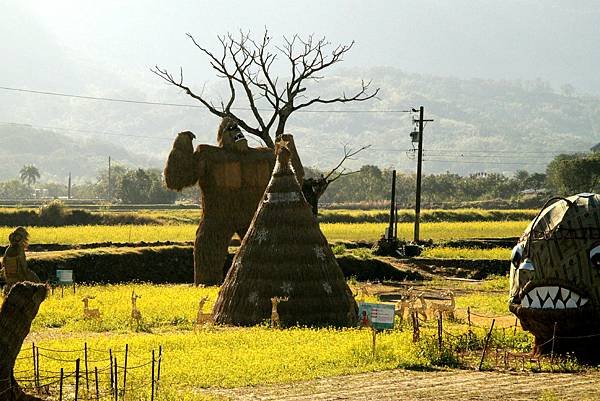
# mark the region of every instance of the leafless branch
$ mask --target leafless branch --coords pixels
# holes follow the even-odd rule
[[[343,164],[348,160],[352,160],[352,158],[361,152],[371,147],[371,145],[365,145],[360,148],[355,150],[351,148],[346,144],[344,147],[344,154],[342,158],[335,167],[322,177],[323,179],[329,183],[330,183],[340,178],[340,177],[350,175],[355,173],[359,171],[354,171],[348,172],[344,167],[343,169]],[[341,167],[342,171],[338,171]]]
[[[182,70],[178,81],[165,69],[155,67],[151,71],[167,82],[182,89],[189,95],[203,104],[212,113],[220,117],[229,116],[236,118],[241,128],[251,134],[258,136],[270,147],[274,146],[270,132],[277,122],[273,138],[283,134],[287,120],[294,111],[316,104],[344,103],[365,101],[376,97],[380,89],[371,90],[371,83],[362,81],[360,89],[350,95],[343,94],[335,98],[307,97],[305,82],[310,81],[317,81],[323,78],[322,71],[343,60],[344,55],[353,48],[354,42],[346,45],[339,45],[331,49],[331,44],[324,38],[317,38],[311,35],[304,39],[296,35],[283,38],[283,46],[273,46],[289,64],[290,72],[289,80],[281,85],[271,69],[277,59],[277,54],[271,52],[271,38],[266,29],[261,39],[255,41],[248,32],[239,31],[239,36],[230,34],[218,37],[222,52],[213,52],[200,45],[191,34],[187,33],[194,45],[209,59],[209,63],[219,77],[227,79],[229,90],[229,100],[221,102],[221,111],[202,95],[195,94],[184,82]],[[251,112],[256,122],[254,126],[233,114],[231,110],[237,98],[236,93],[239,88],[245,94]],[[327,176],[337,180],[339,174],[348,175],[343,171],[337,171],[341,164]],[[257,103],[261,98],[270,106],[271,111],[260,109]],[[302,103],[294,104],[298,99],[307,99]],[[264,111],[270,114],[264,116]]]

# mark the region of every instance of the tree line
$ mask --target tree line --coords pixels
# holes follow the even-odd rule
[[[501,199],[508,201],[530,196],[545,198],[557,195],[566,196],[580,192],[600,192],[600,152],[556,156],[548,165],[545,173],[530,173],[521,169],[511,176],[498,173],[480,173],[463,176],[451,172],[424,175],[422,182],[422,203],[433,205]],[[146,204],[172,203],[178,200],[198,201],[198,189],[193,187],[178,193],[166,189],[163,182],[162,173],[159,169],[132,169],[116,164],[111,170],[111,187],[112,201],[133,204]],[[331,183],[320,199],[321,203],[384,203],[390,200],[392,170],[366,164],[357,172],[343,177]],[[35,183],[40,174],[36,167],[28,165],[21,169],[20,179],[0,182],[0,199],[31,199],[33,194],[32,184],[38,189],[45,189],[49,198],[67,197],[67,185],[54,183]],[[77,199],[108,199],[108,170],[100,171],[96,181],[73,185],[70,197]],[[397,204],[409,207],[415,203],[416,174],[397,172]],[[323,173],[317,170],[306,168],[307,177],[318,177]]]

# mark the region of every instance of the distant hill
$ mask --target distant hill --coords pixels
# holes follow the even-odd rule
[[[344,143],[356,148],[369,144],[373,146],[348,163],[348,168],[357,169],[366,164],[390,167],[407,172],[415,171],[414,151],[409,136],[415,114],[382,111],[401,111],[424,105],[427,118],[436,120],[425,127],[424,142],[424,174],[450,172],[464,174],[483,172],[513,172],[520,169],[536,172],[544,171],[548,162],[560,152],[586,152],[600,141],[600,98],[576,93],[572,87],[553,88],[543,81],[521,82],[438,77],[407,73],[392,67],[332,71],[306,91],[306,97],[347,95],[360,86],[360,78],[372,79],[374,87],[382,88],[377,100],[344,105],[336,104],[331,109],[344,112],[310,112],[293,114],[287,125],[288,132],[294,134],[304,165],[324,169],[332,168],[342,156]],[[69,170],[77,177],[96,177],[98,169],[105,168],[109,154],[118,162],[143,167],[161,167],[177,132],[191,129],[197,136],[196,143],[215,143],[218,119],[203,109],[105,102],[32,95],[13,95],[14,103],[0,103],[0,121],[30,122],[41,121],[48,125],[83,130],[56,132],[25,127],[0,125],[0,142],[8,144],[1,148],[0,178],[15,177],[22,164],[33,163],[49,178],[65,177]],[[196,104],[192,98],[157,80],[156,87],[136,88],[123,81],[123,90],[103,92],[96,89],[93,96],[179,103]],[[205,87],[205,96],[218,102],[223,84],[212,81]],[[238,96],[236,107],[247,107],[242,96]],[[202,90],[202,83],[189,82],[194,89]],[[328,111],[323,105],[307,111]],[[238,113],[253,122],[244,110]],[[101,132],[110,132],[118,136],[105,136]]]
[[[109,154],[115,163],[130,166],[137,166],[144,167],[161,165],[157,158],[132,153],[120,145],[90,138],[77,139],[49,130],[38,129],[21,125],[0,124],[0,180],[19,178],[19,171],[23,165],[32,164],[39,169],[42,181],[52,181],[65,183],[70,171],[75,182],[79,182],[97,177],[100,169],[107,169]]]

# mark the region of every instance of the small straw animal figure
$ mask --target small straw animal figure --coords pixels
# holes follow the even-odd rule
[[[445,303],[430,302],[429,308],[432,315],[439,314],[446,315],[450,319],[454,319],[455,303],[454,293],[452,291],[448,291],[443,294],[449,297],[450,303]]]
[[[424,320],[427,321],[428,317],[427,316],[427,305],[424,299],[424,296],[423,291],[416,296],[411,297],[411,304],[410,302],[409,310],[410,314],[416,313],[422,315]],[[417,305],[417,301],[419,301],[419,305]]]
[[[138,308],[137,307],[137,299],[142,297],[136,294],[135,295],[135,291],[132,291],[131,301],[132,305],[131,319],[136,321],[137,325],[141,326],[143,322],[142,319],[142,315]]]
[[[410,307],[412,302],[410,293],[406,295],[401,297],[400,301],[396,303],[396,306],[395,315],[399,317],[400,321],[401,325],[402,324],[404,316],[404,311],[410,309]]]
[[[196,321],[196,325],[200,325],[211,322],[212,320],[212,313],[204,313],[203,310],[205,303],[208,301],[209,297],[207,296],[203,296],[205,297],[200,298],[199,304]]]
[[[281,326],[280,317],[278,311],[278,306],[280,302],[285,302],[289,300],[289,297],[272,297],[271,300],[272,305],[271,320],[271,327],[276,328],[282,327]]]
[[[100,317],[100,313],[99,309],[95,308],[96,309],[90,309],[89,306],[89,300],[96,298],[93,296],[85,296],[85,297],[81,299],[84,305],[83,312],[84,319],[92,318],[96,318],[99,319]]]
[[[360,292],[360,297],[358,300],[358,302],[365,302],[365,297],[370,297],[371,295],[371,293],[368,287],[368,284],[364,284],[366,285],[361,285],[358,289],[359,294]]]

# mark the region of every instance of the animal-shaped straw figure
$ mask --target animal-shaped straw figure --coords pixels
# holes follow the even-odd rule
[[[285,302],[289,300],[289,297],[272,297],[271,300],[272,305],[271,320],[271,327],[277,327],[277,328],[281,327],[280,317],[278,311],[278,306],[280,302]]]
[[[358,287],[358,291],[360,292],[360,297],[358,300],[358,302],[365,302],[365,297],[367,297],[371,296],[371,293],[369,289],[368,288],[368,284],[366,284]]]
[[[84,319],[93,318],[100,318],[100,313],[99,309],[96,308],[92,309],[89,308],[89,300],[94,299],[96,298],[93,296],[86,296],[82,299],[83,305],[84,303],[83,313]]]
[[[412,296],[410,304],[409,309],[410,314],[416,313],[422,315],[424,320],[427,321],[427,305],[424,299],[424,296],[423,291],[416,296]],[[418,300],[419,304],[416,304]]]
[[[196,321],[196,325],[199,325],[207,323],[211,321],[212,321],[212,313],[204,313],[203,310],[205,303],[208,301],[209,297],[207,296],[202,296],[204,297],[200,298],[199,304]]]
[[[407,294],[407,295],[401,297],[400,301],[396,303],[396,306],[395,315],[399,317],[401,323],[403,322],[404,314],[405,310],[411,309],[410,308],[412,302],[411,297],[411,296]]]
[[[438,314],[446,315],[449,319],[454,319],[455,303],[454,293],[451,291],[443,293],[449,297],[450,303],[445,303],[431,302],[429,306],[430,311],[433,315]]]
[[[132,305],[131,319],[136,321],[136,322],[139,327],[142,323],[142,315],[138,308],[137,307],[137,299],[142,297],[136,294],[135,295],[135,291],[132,291],[131,301]]]

